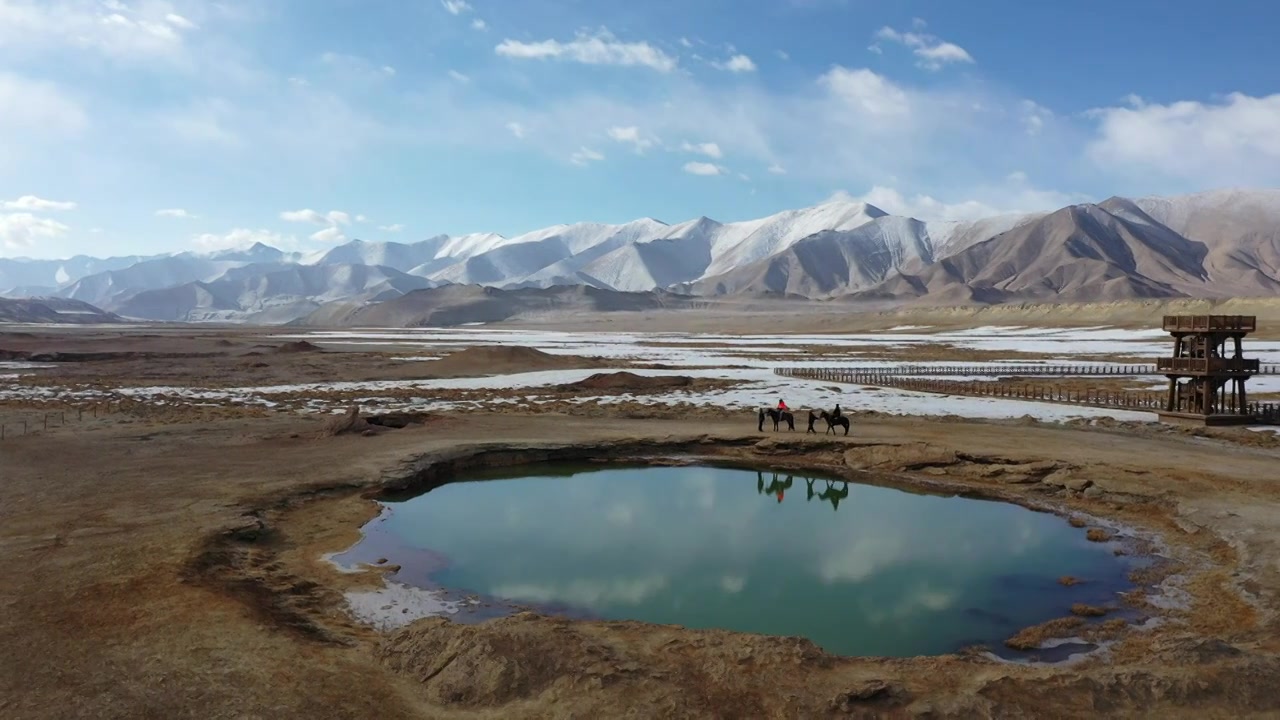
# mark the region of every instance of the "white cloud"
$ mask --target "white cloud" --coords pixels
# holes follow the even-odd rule
[[[833,97],[865,115],[884,118],[907,115],[910,110],[910,99],[905,91],[885,78],[868,69],[848,69],[841,66],[835,66],[820,78],[820,82],[830,93]]]
[[[722,150],[716,142],[690,143],[686,141],[681,145],[680,149],[685,152],[695,153],[705,155],[712,158],[719,159],[723,157]]]
[[[686,163],[683,167],[683,171],[690,174],[702,176],[718,176],[725,172],[724,168],[712,163],[694,161]]]
[[[917,65],[927,70],[936,71],[941,69],[944,65],[956,63],[974,63],[972,56],[960,46],[941,40],[935,36],[917,32],[901,32],[888,27],[883,27],[875,35],[876,39],[901,44],[911,49],[914,55],[918,58]],[[880,52],[879,45],[873,45],[874,52]]]
[[[525,137],[526,131],[525,127],[520,123],[512,121],[506,124],[506,128],[518,139],[522,139]]]
[[[311,209],[303,209],[292,211],[285,211],[280,214],[280,219],[290,222],[310,223],[321,225],[348,225],[351,221],[350,215],[343,211],[334,210],[324,214]]]
[[[207,146],[211,145],[232,148],[243,146],[244,140],[239,133],[230,127],[230,120],[237,112],[237,108],[227,100],[214,98],[196,101],[184,108],[164,111],[156,115],[154,119],[161,129],[176,137],[193,144]]]
[[[162,0],[150,0],[128,4],[117,2],[89,2],[85,0],[4,0],[0,5],[0,47],[19,51],[48,52],[65,47],[87,50],[119,59],[147,59],[159,56],[175,56],[183,51],[185,35],[197,29],[197,24],[185,16],[174,12],[171,4]]]
[[[1213,185],[1251,185],[1274,186],[1280,183],[1280,93],[1262,97],[1233,93],[1215,102],[1186,101],[1163,104],[1130,103],[1130,107],[1108,107],[1091,111],[1089,115],[1097,122],[1097,136],[1088,144],[1087,154],[1099,167],[1122,174],[1142,176],[1156,173],[1168,178],[1193,183],[1200,188]]]
[[[179,219],[197,219],[198,216],[191,214],[187,210],[179,208],[174,208],[170,209],[162,209],[155,212],[155,216]]]
[[[355,218],[355,222],[360,223],[369,223],[369,218],[362,214],[358,214]]]
[[[584,146],[570,155],[570,162],[576,165],[584,166],[593,161],[600,161],[604,159],[604,155],[592,149]]]
[[[335,225],[316,232],[309,237],[312,241],[323,244],[337,244],[345,241],[346,237],[341,228]]]
[[[183,30],[194,30],[198,27],[195,23],[183,16],[175,13],[169,13],[165,15],[165,20],[172,25]]]
[[[1030,100],[1025,100],[1020,103],[1026,134],[1033,136],[1041,134],[1047,121],[1053,118],[1052,111]]]
[[[280,249],[291,249],[297,246],[297,240],[292,236],[287,236],[264,229],[255,230],[242,228],[237,228],[225,234],[205,233],[194,236],[192,240],[193,245],[205,251],[237,249],[245,249],[251,247],[256,243],[260,243]]]
[[[970,188],[980,199],[946,202],[925,194],[916,194],[910,197],[893,188],[877,185],[860,197],[841,191],[831,198],[865,202],[894,215],[909,217],[927,221],[944,220],[973,220],[1000,215],[1051,211],[1073,204],[1092,201],[1090,196],[1037,189],[1031,185],[1026,172],[1016,171],[1007,175],[1001,182]]]
[[[12,250],[31,247],[38,240],[55,238],[66,234],[69,230],[68,226],[53,220],[36,216],[29,213],[14,213],[12,214],[0,214],[0,248]]]
[[[788,173],[785,168],[778,164],[773,164],[768,167],[767,171],[772,174],[779,175],[784,175]]]
[[[499,55],[515,59],[561,59],[584,64],[646,67],[662,72],[669,72],[677,68],[677,61],[666,53],[646,42],[621,42],[604,27],[594,34],[579,32],[571,42],[552,40],[529,42],[505,39],[494,50]]]
[[[403,231],[405,227],[403,224],[396,223],[398,224],[384,225],[386,226],[379,226],[378,229],[387,232],[397,233]]]
[[[471,11],[473,7],[465,0],[442,0],[442,5],[446,11],[455,16]]]
[[[53,211],[66,211],[73,210],[77,207],[77,203],[68,201],[56,201],[44,199],[33,195],[25,195],[16,200],[0,202],[0,208],[7,210],[42,212]]]
[[[784,61],[790,60],[790,56],[788,52],[779,49],[775,51],[775,55],[780,59]]]
[[[756,64],[746,54],[737,54],[732,56],[729,60],[722,62],[715,62],[711,64],[718,69],[736,73],[754,72],[757,68]]]
[[[320,54],[319,61],[333,72],[335,76],[347,82],[357,85],[383,81],[393,77],[397,74],[396,68],[390,65],[378,63],[365,57],[357,55],[328,51]]]
[[[47,134],[76,134],[84,130],[89,124],[88,117],[79,103],[67,95],[57,86],[51,83],[33,80],[0,70],[0,130],[13,131],[32,131]],[[0,146],[8,142],[0,136]],[[0,39],[0,48],[5,44]],[[16,137],[7,141],[16,141]]]
[[[470,77],[456,70],[450,69],[447,74],[454,80],[465,85],[471,81]]]
[[[483,31],[487,30],[487,23],[483,19],[475,18],[471,23],[471,27],[475,30],[479,31]]]
[[[655,140],[643,136],[637,126],[629,126],[625,127],[615,126],[608,129],[608,136],[616,142],[632,144],[638,154],[642,154],[644,150],[655,145]]]

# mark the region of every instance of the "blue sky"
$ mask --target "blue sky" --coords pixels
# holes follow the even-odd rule
[[[562,222],[619,222],[647,216],[673,223],[703,215],[726,221],[756,217],[845,195],[927,219],[1043,209],[1115,195],[1173,194],[1227,186],[1280,186],[1280,49],[1268,30],[1280,26],[1280,3],[1185,0],[1059,3],[1006,0],[647,0],[0,0],[0,255],[126,254],[225,247],[257,240],[307,250],[354,238],[409,241],[441,233],[495,231],[510,235]]]

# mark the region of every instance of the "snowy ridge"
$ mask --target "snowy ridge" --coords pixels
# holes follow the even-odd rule
[[[842,199],[746,221],[724,223],[705,217],[671,225],[647,217],[623,224],[583,223],[552,226],[508,238],[494,233],[439,235],[413,243],[352,241],[311,254],[287,253],[263,244],[213,252],[98,259],[81,256],[64,260],[0,259],[0,297],[53,296],[83,301],[119,313],[127,304],[144,319],[207,317],[207,312],[251,315],[249,308],[275,307],[274,319],[328,302],[367,303],[392,299],[416,290],[450,284],[475,284],[508,289],[579,285],[626,292],[669,290],[698,294],[788,294],[820,299],[850,295],[899,301],[928,296],[935,304],[1040,300],[1071,302],[1160,297],[1254,297],[1280,294],[1280,190],[1228,189],[1170,198],[1110,199],[1101,203],[1076,205],[1053,212],[996,216],[973,221],[924,221],[891,215],[866,203]],[[288,274],[294,268],[377,268],[369,276],[355,272]]]

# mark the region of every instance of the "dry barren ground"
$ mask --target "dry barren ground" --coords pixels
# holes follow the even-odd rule
[[[1000,717],[1274,717],[1280,710],[1280,472],[1275,439],[1241,430],[1200,435],[1110,423],[1062,425],[857,415],[848,439],[755,432],[755,417],[652,407],[638,418],[625,408],[594,407],[586,414],[487,412],[442,415],[397,431],[331,436],[317,417],[230,407],[173,409],[160,413],[129,406],[123,411],[0,442],[0,553],[10,568],[0,579],[0,718],[225,718]],[[352,545],[383,491],[430,487],[471,466],[563,459],[673,456],[822,471],[870,481],[1005,499],[1075,517],[1081,533],[1126,527],[1153,539],[1171,561],[1154,580],[1168,589],[1157,607],[1138,595],[1130,600],[1159,618],[1153,627],[1090,630],[1106,650],[1072,666],[1018,666],[975,654],[895,660],[831,657],[807,641],[625,622],[577,622],[525,614],[472,626],[431,619],[385,635],[358,624],[345,613],[342,590],[380,584],[379,573],[340,574],[320,556]],[[178,373],[189,358],[149,356],[97,366],[96,373]],[[271,371],[287,375],[296,363],[335,363],[319,370],[331,376],[362,366],[359,357],[299,352]],[[1080,629],[1066,620],[1025,633],[1030,642]],[[168,350],[219,354],[218,338],[209,336]],[[236,353],[255,345],[251,338],[234,340]]]

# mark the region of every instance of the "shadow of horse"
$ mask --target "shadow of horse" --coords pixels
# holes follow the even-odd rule
[[[773,428],[775,432],[779,430],[780,421],[787,424],[790,431],[794,431],[794,416],[791,412],[774,409],[760,409],[758,415],[758,431],[764,432],[764,424],[766,416],[772,420]]]

